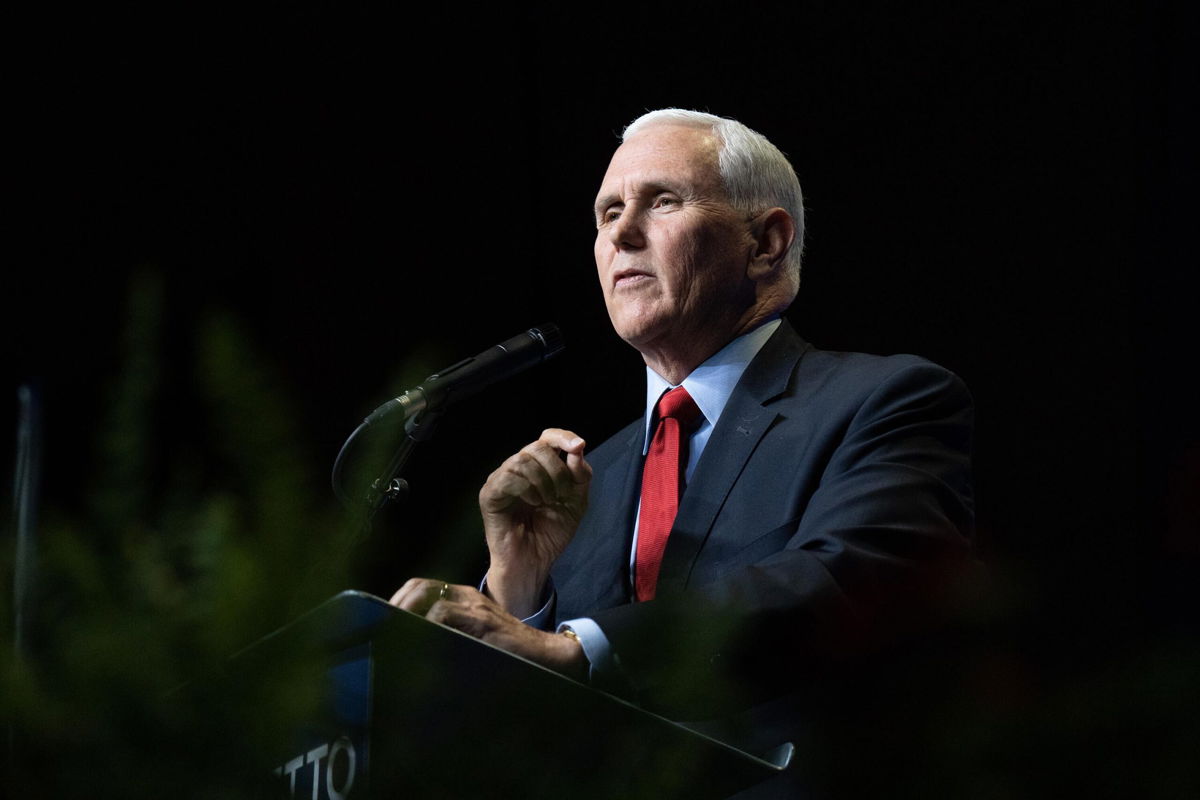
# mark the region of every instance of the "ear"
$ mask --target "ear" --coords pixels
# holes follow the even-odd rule
[[[765,212],[754,219],[751,224],[751,234],[755,240],[755,253],[747,269],[747,277],[757,282],[774,277],[782,267],[784,259],[794,241],[796,230],[794,220],[788,212],[781,208],[776,207]]]

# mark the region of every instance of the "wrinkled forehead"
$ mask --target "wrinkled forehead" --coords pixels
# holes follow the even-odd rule
[[[723,191],[718,164],[721,141],[709,128],[669,122],[648,125],[640,129],[619,146],[613,155],[601,184],[600,194],[620,193],[624,186],[632,184],[672,182],[683,183],[703,189]]]

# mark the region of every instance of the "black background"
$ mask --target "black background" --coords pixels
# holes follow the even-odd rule
[[[919,353],[960,373],[976,396],[978,521],[982,551],[998,573],[1021,585],[1029,611],[1017,625],[1051,665],[1195,625],[1184,599],[1194,595],[1200,463],[1195,372],[1196,12],[1165,3],[805,4],[590,5],[549,10],[399,9],[288,3],[227,12],[64,12],[17,27],[11,157],[20,187],[5,280],[7,410],[18,381],[38,378],[45,402],[45,504],[71,508],[90,476],[105,468],[88,455],[104,385],[118,367],[130,276],[143,269],[165,280],[165,374],[157,431],[162,450],[205,447],[189,387],[196,324],[216,308],[240,318],[303,422],[313,473],[323,475],[344,437],[368,410],[419,377],[546,320],[560,324],[569,344],[564,357],[458,408],[414,465],[411,517],[387,516],[358,585],[383,594],[423,563],[422,547],[448,518],[469,514],[473,492],[497,463],[548,425],[570,426],[595,444],[641,411],[641,362],[609,329],[592,264],[590,204],[622,126],[647,109],[677,105],[735,117],[767,135],[793,159],[805,193],[810,228],[801,294],[788,316],[804,337],[824,348]],[[475,548],[451,578],[471,581],[483,552]]]

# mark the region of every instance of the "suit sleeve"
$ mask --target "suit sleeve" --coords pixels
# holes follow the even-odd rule
[[[592,616],[611,641],[629,692],[641,704],[685,718],[700,718],[775,695],[808,673],[824,671],[935,618],[951,584],[968,569],[973,510],[970,471],[972,408],[969,392],[955,375],[929,362],[912,360],[848,401],[842,415],[821,427],[823,442],[806,442],[821,449],[814,486],[782,501],[793,505],[794,517],[775,535],[783,545],[670,597],[599,611]],[[755,470],[794,470],[788,451],[787,420],[785,413],[778,422],[780,444],[755,457]],[[754,480],[749,471],[738,480]]]

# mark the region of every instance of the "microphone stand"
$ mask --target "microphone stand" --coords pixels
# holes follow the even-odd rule
[[[415,415],[405,422],[405,435],[383,474],[373,481],[366,493],[367,517],[364,525],[369,526],[375,515],[388,501],[398,502],[407,498],[409,491],[409,484],[400,475],[417,444],[431,439],[443,412],[439,410],[434,411],[426,410]]]
[[[390,501],[397,503],[407,498],[409,493],[409,484],[402,476],[403,470],[417,445],[431,439],[444,413],[443,408],[432,409],[424,408],[408,417],[404,424],[405,434],[383,473],[374,480],[361,497],[352,497],[344,491],[342,477],[348,452],[352,445],[365,430],[374,426],[375,422],[369,419],[360,424],[347,438],[338,454],[333,467],[331,479],[334,493],[347,509],[360,511],[363,515],[359,533],[365,537],[369,532],[374,519],[379,510]]]

